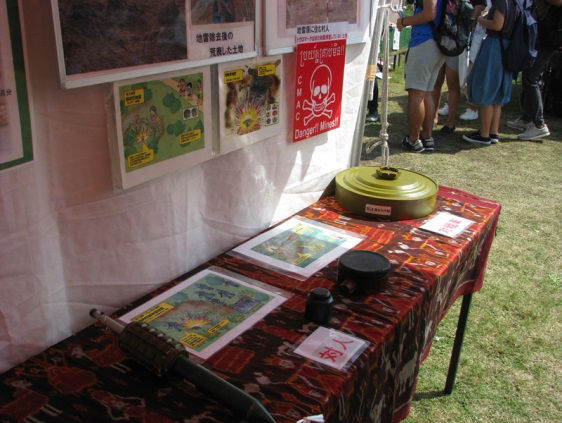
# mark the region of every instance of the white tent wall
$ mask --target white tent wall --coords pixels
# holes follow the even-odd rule
[[[106,102],[110,84],[67,90],[60,89],[53,29],[49,1],[25,0],[21,3],[27,56],[34,144],[34,161],[0,173],[0,373],[92,323],[87,311],[94,307],[110,312],[180,275],[315,201],[321,194],[336,173],[348,165],[365,76],[369,50],[369,43],[351,45],[347,47],[341,127],[326,134],[294,144],[290,142],[290,130],[248,147],[210,160],[200,165],[162,177],[126,191],[115,191],[112,186],[108,140]],[[294,54],[285,55],[283,83],[287,110],[290,117],[294,98]]]

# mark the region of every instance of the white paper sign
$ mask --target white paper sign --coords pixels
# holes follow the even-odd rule
[[[425,230],[443,235],[454,238],[455,237],[475,222],[471,220],[445,212],[441,212],[421,226],[419,228]]]
[[[346,39],[348,31],[348,22],[333,22],[331,23],[301,25],[297,26],[297,34],[295,38],[295,43],[298,44],[315,42],[339,40],[340,39]]]
[[[368,346],[368,342],[336,330],[323,327],[319,327],[296,348],[294,352],[299,355],[308,358],[339,370],[343,369],[351,360],[351,362]]]

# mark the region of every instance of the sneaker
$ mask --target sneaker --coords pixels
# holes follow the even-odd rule
[[[468,142],[486,145],[490,145],[491,143],[491,138],[489,137],[482,137],[478,131],[472,133],[463,135],[463,139]]]
[[[456,128],[455,126],[451,127],[444,125],[440,130],[439,132],[442,134],[450,134],[454,132]]]
[[[405,136],[402,142],[402,146],[405,150],[413,152],[419,153],[424,151],[424,147],[420,139],[416,140],[414,144],[410,143],[408,136]]]
[[[496,144],[499,143],[499,136],[498,134],[494,134],[490,133],[490,140],[492,144]]]
[[[366,116],[365,120],[368,122],[377,122],[379,119],[379,115],[377,113],[373,113]]]
[[[544,124],[541,128],[537,127],[533,124],[533,125],[529,127],[522,133],[518,135],[519,140],[520,139],[527,140],[531,140],[536,139],[550,135],[550,134],[549,130],[546,124]]]
[[[420,137],[423,147],[424,151],[426,151],[431,152],[435,150],[435,142],[432,136],[426,139],[422,137]]]
[[[448,103],[446,103],[439,109],[438,110],[438,114],[441,115],[445,116],[448,115],[449,112]]]
[[[464,113],[460,115],[460,119],[465,120],[474,120],[478,119],[479,115],[477,110],[472,110],[474,109],[467,108],[465,112]]]
[[[525,131],[532,126],[534,127],[534,123],[532,121],[526,122],[520,117],[516,119],[508,121],[506,123],[509,128],[518,130]]]

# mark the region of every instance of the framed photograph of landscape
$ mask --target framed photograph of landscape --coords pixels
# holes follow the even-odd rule
[[[256,17],[260,13],[255,0],[161,0],[156,2],[148,0],[51,0],[51,4],[57,48],[59,72],[62,88],[72,88],[146,76],[227,61],[243,59],[256,56]]]
[[[0,170],[11,168],[33,160],[33,149],[30,106],[28,95],[25,64],[18,0],[0,0]]]
[[[371,2],[367,0],[312,0],[308,1],[296,0],[267,0],[265,4],[265,46],[267,55],[288,53],[293,51],[295,46],[295,37],[297,33],[297,26],[301,25],[320,24],[335,22],[347,22],[349,30],[347,38],[347,44],[353,44],[367,41],[369,36],[371,9]]]
[[[141,78],[113,83],[113,97],[115,112],[115,119],[114,138],[111,142],[114,185],[119,188],[126,189],[172,172],[188,168],[210,159],[213,155],[211,129],[210,72],[208,67],[201,67],[160,75],[153,79]]]
[[[225,154],[280,133],[285,127],[284,105],[282,95],[284,90],[282,86],[283,65],[282,56],[271,56],[260,59],[251,59],[243,61],[223,63],[219,65],[218,75],[220,128],[220,153]]]

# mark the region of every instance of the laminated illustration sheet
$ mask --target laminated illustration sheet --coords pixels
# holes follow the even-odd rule
[[[279,133],[284,130],[285,120],[282,97],[284,89],[282,79],[282,56],[274,56],[261,60],[254,59],[219,65],[220,142],[220,152],[224,154]]]
[[[293,51],[295,44],[295,38],[298,26],[303,25],[323,24],[337,22],[347,22],[349,26],[349,32],[347,36],[347,43],[351,44],[367,41],[369,34],[369,25],[371,13],[371,2],[366,0],[316,0],[312,1],[292,0],[267,0],[265,4],[265,13],[266,23],[265,32],[266,50],[267,54],[274,54],[287,53]]]
[[[308,278],[345,252],[357,245],[362,240],[360,236],[341,230],[304,219],[292,218],[287,221],[233,249],[232,251],[245,256],[252,260],[277,269],[282,272],[297,275]]]
[[[267,315],[287,299],[288,295],[272,287],[219,268],[211,267],[200,272],[124,315],[120,319],[126,323],[133,321],[145,322],[184,345],[188,352],[202,359],[206,359]]]
[[[115,114],[116,150],[114,147],[114,171],[117,186],[127,188],[177,170],[184,169],[210,159],[212,156],[209,68],[197,68],[159,76],[159,79],[137,79],[115,83],[113,87]]]

